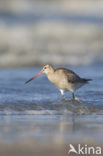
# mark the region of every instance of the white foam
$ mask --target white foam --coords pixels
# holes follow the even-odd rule
[[[10,110],[0,111],[0,115],[8,115],[6,116],[13,115],[59,115],[70,114],[71,116],[71,112],[65,109],[66,110],[61,111],[60,109],[60,111],[56,110],[33,110],[19,111],[14,111]]]

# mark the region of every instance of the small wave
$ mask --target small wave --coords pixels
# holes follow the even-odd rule
[[[71,114],[71,112],[66,110],[64,111],[48,110],[43,110],[37,111],[39,110],[34,110],[20,111],[13,111],[10,110],[6,111],[0,111],[0,115],[6,115],[4,116],[15,115],[63,115],[64,113],[69,114]]]

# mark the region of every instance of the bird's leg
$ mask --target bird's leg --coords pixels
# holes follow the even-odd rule
[[[64,91],[60,89],[61,95],[62,95],[62,99],[64,99]]]
[[[75,96],[73,91],[72,94],[72,100],[75,100]]]

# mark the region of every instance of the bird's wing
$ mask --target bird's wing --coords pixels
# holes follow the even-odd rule
[[[68,82],[73,83],[79,82],[81,79],[77,74],[70,70],[65,69],[64,71],[67,76],[67,78]]]

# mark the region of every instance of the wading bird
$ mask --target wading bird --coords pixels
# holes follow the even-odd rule
[[[38,76],[44,73],[46,74],[48,78],[60,91],[63,97],[64,93],[64,92],[69,91],[72,93],[72,99],[76,99],[75,98],[74,94],[75,90],[79,89],[79,88],[88,83],[88,81],[92,80],[90,79],[80,78],[78,75],[71,70],[65,68],[61,68],[53,69],[52,66],[49,65],[49,64],[45,64],[47,65],[44,65],[41,71],[33,77],[26,82],[27,83],[29,82]]]

